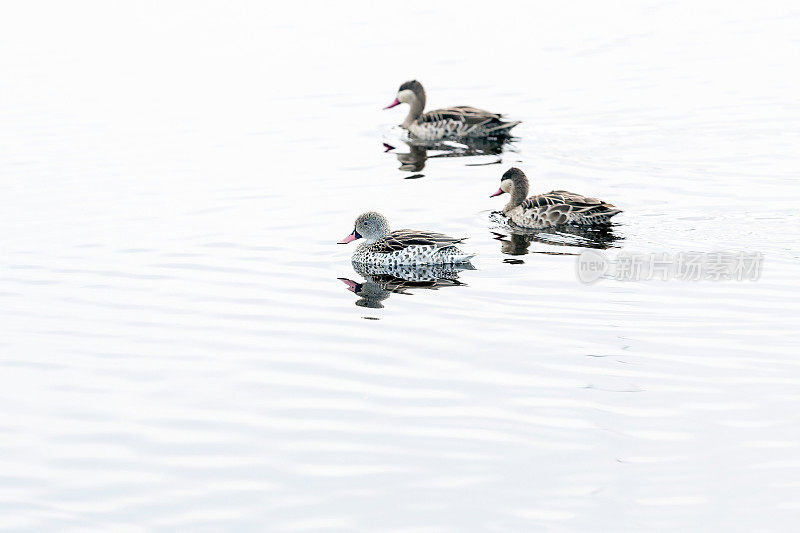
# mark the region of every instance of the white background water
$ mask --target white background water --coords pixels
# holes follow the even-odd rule
[[[800,362],[798,358],[800,198],[799,10],[792,2],[446,3],[177,3],[33,3],[5,4],[0,17],[0,367],[0,529],[14,531],[681,531],[793,531],[800,516]],[[575,276],[575,247],[534,241],[514,265],[491,234],[488,213],[504,203],[489,197],[507,166],[525,169],[537,193],[559,188],[600,197],[621,207],[614,245],[631,252],[756,251],[764,254],[763,274],[757,282],[614,281],[581,284]],[[390,295],[379,308],[363,308],[337,277],[362,281],[348,261],[354,247],[336,246],[360,212],[375,209],[396,225],[468,236],[476,270],[460,274],[465,286]],[[430,107],[467,104],[510,114],[520,138],[503,156],[428,158],[420,179],[410,179],[384,141],[408,152],[392,127],[403,119],[404,107],[381,112],[402,82],[415,77],[425,83]]]

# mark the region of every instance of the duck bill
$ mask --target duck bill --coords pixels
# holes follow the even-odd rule
[[[490,199],[492,197],[495,197],[503,194],[505,192],[501,189],[498,189],[496,192],[490,195]]]
[[[384,110],[392,108],[400,104],[401,102],[396,98],[392,103],[387,106],[383,108]]]
[[[361,236],[354,228],[353,232],[346,237],[337,243],[340,244],[347,244],[359,238],[361,238]]]

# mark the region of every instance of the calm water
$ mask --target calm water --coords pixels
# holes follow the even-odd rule
[[[746,6],[655,2],[606,5],[586,3],[559,5],[320,5],[315,8],[253,4],[28,5],[5,8],[0,21],[0,214],[3,253],[0,257],[0,530],[163,531],[791,531],[800,516],[800,361],[798,357],[800,198],[799,10],[790,3]],[[599,197],[623,208],[605,253],[760,252],[765,260],[759,281],[577,281],[575,256],[594,243],[576,235],[496,236],[503,231],[489,214],[505,202],[488,196],[511,165],[525,169],[536,193],[561,188]],[[464,248],[478,253],[472,270],[381,286],[350,266],[351,247],[335,245],[365,210],[380,210],[393,224],[470,237]],[[430,107],[467,104],[507,113],[522,122],[518,140],[498,154],[409,148],[396,128],[406,108],[383,111],[400,83],[415,76],[426,85]]]

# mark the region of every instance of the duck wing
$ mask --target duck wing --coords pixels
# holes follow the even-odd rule
[[[569,220],[582,220],[586,222],[606,220],[622,211],[613,205],[598,199],[562,190],[555,190],[544,194],[533,196],[525,200],[522,204],[524,210],[536,210],[543,216],[560,223]]]
[[[449,119],[462,121],[471,124],[479,124],[489,120],[500,120],[502,115],[469,106],[456,106],[452,107],[433,110],[423,114],[419,119],[423,122],[437,122]]]
[[[555,190],[548,193],[532,196],[525,200],[522,205],[527,208],[552,206],[559,205],[567,205],[576,208],[586,208],[599,205],[611,205],[600,200],[563,190]]]
[[[508,130],[520,123],[518,122],[506,122],[502,120],[503,115],[476,108],[469,106],[456,106],[452,107],[434,110],[423,114],[418,120],[423,123],[437,123],[451,121],[461,122],[468,126],[467,132],[477,128],[483,128],[488,133],[494,131]]]
[[[455,238],[439,233],[407,229],[402,229],[394,231],[370,246],[371,251],[378,253],[389,253],[395,251],[401,250],[409,246],[416,245],[443,247],[462,242],[466,238]]]

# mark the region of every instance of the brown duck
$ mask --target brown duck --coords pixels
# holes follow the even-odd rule
[[[511,168],[502,175],[500,188],[491,197],[507,193],[512,197],[501,212],[517,226],[533,229],[549,228],[562,225],[591,226],[606,225],[610,223],[610,218],[622,211],[613,205],[601,200],[562,190],[556,190],[543,194],[527,197],[529,189],[529,180],[519,168]]]

